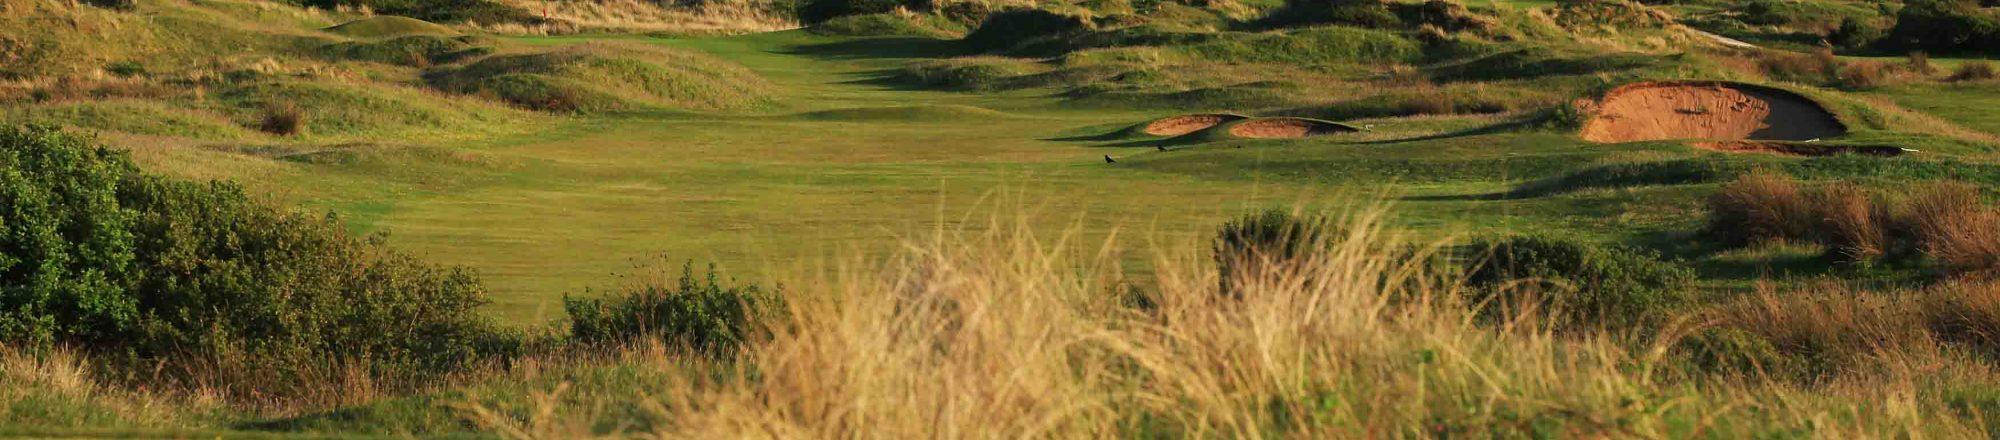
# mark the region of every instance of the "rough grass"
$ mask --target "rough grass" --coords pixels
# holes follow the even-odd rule
[[[600,43],[559,48],[535,53],[492,56],[460,67],[437,71],[426,77],[437,88],[459,93],[489,96],[531,109],[580,113],[657,108],[700,110],[743,109],[767,104],[768,85],[757,75],[741,67],[704,54],[641,45]]]
[[[455,36],[461,34],[450,27],[413,18],[390,15],[384,15],[363,18],[342,23],[325,29],[328,32],[356,38],[377,39],[411,36]]]
[[[216,100],[236,113],[243,126],[260,126],[268,106],[291,103],[309,118],[298,123],[301,132],[324,138],[393,138],[406,135],[424,135],[448,138],[503,133],[515,130],[510,124],[529,120],[529,116],[494,104],[459,98],[419,89],[378,84],[334,82],[310,82],[266,79],[226,88],[215,93]]]

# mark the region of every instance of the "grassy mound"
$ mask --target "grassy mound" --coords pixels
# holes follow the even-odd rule
[[[810,28],[811,32],[823,35],[848,36],[903,36],[941,38],[950,38],[964,35],[965,27],[939,16],[927,14],[905,15],[890,13],[872,14],[843,16],[822,22]]]
[[[263,116],[259,110],[275,105],[292,104],[304,113],[303,132],[318,136],[345,137],[393,137],[401,135],[423,135],[431,138],[452,133],[491,133],[525,117],[524,113],[474,100],[452,98],[423,90],[374,84],[355,84],[336,82],[304,82],[281,80],[268,80],[233,86],[222,90],[214,97],[245,126],[257,126]]]
[[[582,113],[653,108],[701,110],[741,109],[765,105],[767,85],[760,77],[742,67],[703,54],[632,44],[589,44],[564,47],[537,53],[491,56],[461,67],[435,71],[425,78],[435,87],[452,92],[490,96],[523,107],[546,111]]]
[[[442,36],[457,36],[459,32],[449,27],[413,18],[397,16],[376,16],[351,21],[327,28],[327,32],[358,38],[388,38],[417,35]]]
[[[494,49],[479,45],[480,38],[466,36],[452,37],[429,35],[410,35],[378,41],[359,41],[335,43],[322,47],[323,52],[333,58],[367,61],[423,67],[435,64],[450,63],[490,54]]]
[[[1422,48],[1414,42],[1393,33],[1352,27],[1319,27],[1284,33],[1236,35],[1213,42],[1186,47],[1184,50],[1203,59],[1224,62],[1268,62],[1302,64],[1321,64],[1333,62],[1392,62],[1411,61],[1423,56]]]
[[[6,109],[4,121],[10,124],[32,123],[62,125],[78,128],[147,135],[186,137],[208,139],[236,139],[249,136],[250,132],[220,115],[187,109],[155,101],[131,99],[110,100],[22,106]]]

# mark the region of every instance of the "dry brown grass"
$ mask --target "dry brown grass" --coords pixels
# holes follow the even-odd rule
[[[1891,243],[1884,224],[1889,213],[1873,200],[1865,189],[1851,183],[1837,183],[1820,189],[1811,194],[1809,203],[1819,214],[1815,216],[1821,221],[1823,235],[1827,243],[1842,261],[1854,262],[1871,260],[1885,255],[1890,249]]]
[[[1921,186],[1911,195],[1903,224],[1914,239],[1917,248],[1947,267],[1959,272],[1990,272],[2000,268],[2000,212],[1984,204],[1979,187],[1970,184],[1957,182],[1936,182]]]
[[[674,438],[809,437],[1235,437],[1342,438],[1480,435],[1602,438],[1734,436],[1789,429],[1830,437],[1977,436],[1982,429],[1955,418],[1926,418],[1944,407],[1935,399],[1910,397],[1913,369],[1894,370],[1834,387],[1806,389],[1758,381],[1700,389],[1663,382],[1655,370],[1679,327],[1669,327],[1659,339],[1585,333],[1558,336],[1526,317],[1505,328],[1479,327],[1453,286],[1396,252],[1405,242],[1381,229],[1379,210],[1347,216],[1342,233],[1326,239],[1328,252],[1304,264],[1243,266],[1286,267],[1243,277],[1241,297],[1216,294],[1217,274],[1195,244],[1158,246],[1155,276],[1138,295],[1124,294],[1114,247],[1036,237],[1024,227],[1002,225],[912,242],[903,257],[824,269],[802,277],[772,339],[747,350],[733,366],[714,375],[677,375],[644,411],[660,413],[655,435]],[[1867,348],[1876,335],[1914,346],[1907,329],[1862,304],[1831,303],[1799,310],[1776,304],[1741,310],[1742,319],[1784,319],[1773,336]],[[597,432],[558,416],[571,388],[557,386],[540,394],[538,407],[521,416],[473,408],[483,426],[525,437],[582,437]],[[1887,398],[1908,404],[1892,410],[1850,404]],[[1856,350],[1858,359],[1882,358]]]
[[[284,136],[294,136],[304,134],[307,124],[307,115],[304,109],[294,103],[287,101],[280,101],[267,104],[262,110],[259,121],[258,129],[267,133]]]
[[[1709,212],[1708,230],[1739,245],[1806,238],[1812,235],[1814,222],[1810,212],[1811,207],[1804,193],[1789,175],[1767,170],[1756,170],[1722,187],[1708,199]]]
[[[778,6],[767,0],[718,0],[691,2],[636,0],[597,0],[566,2],[549,2],[534,0],[504,0],[506,4],[551,20],[549,24],[527,25],[510,23],[502,24],[474,25],[494,32],[527,35],[548,35],[567,34],[590,30],[606,30],[701,35],[754,33],[796,28],[799,24],[778,11]]]

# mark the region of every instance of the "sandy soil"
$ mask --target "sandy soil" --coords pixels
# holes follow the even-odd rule
[[[1230,114],[1190,114],[1163,118],[1149,123],[1142,130],[1145,134],[1157,136],[1176,136],[1208,128],[1221,123],[1239,120],[1248,118],[1246,116]]]
[[[1585,124],[1581,133],[1583,139],[1595,142],[1625,142],[1672,139],[1753,140],[1786,140],[1799,141],[1836,136],[1845,132],[1845,127],[1830,113],[1809,99],[1786,91],[1749,85],[1709,82],[1684,82],[1680,83],[1638,83],[1617,88],[1607,93],[1603,99],[1586,104],[1595,116]]]
[[[1230,127],[1230,134],[1240,137],[1262,139],[1291,138],[1301,138],[1336,133],[1354,132],[1354,128],[1334,123],[1302,118],[1277,117],[1273,118],[1262,118],[1244,122]]]

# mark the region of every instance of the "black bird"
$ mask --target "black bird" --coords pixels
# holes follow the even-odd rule
[[[1104,155],[1104,159],[1106,163],[1116,163],[1116,162],[1113,158],[1108,155]]]
[[[1163,152],[1168,151],[1168,148],[1162,145],[1156,145],[1156,149],[1159,151]]]

